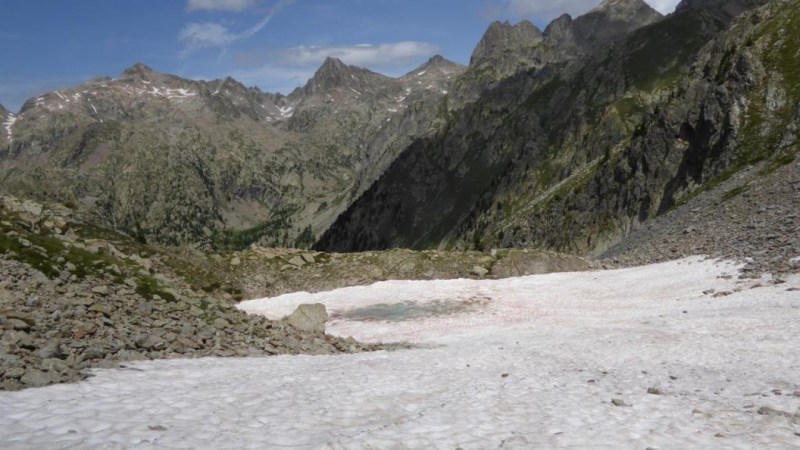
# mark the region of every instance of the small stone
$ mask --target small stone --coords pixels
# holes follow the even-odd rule
[[[60,378],[55,374],[34,369],[28,369],[20,379],[21,382],[30,387],[38,387],[43,386],[57,382]]]
[[[79,326],[72,331],[72,335],[73,339],[77,340],[81,340],[82,339],[88,335],[93,334],[94,330],[88,327],[83,326]]]
[[[295,256],[288,261],[288,263],[296,267],[303,267],[306,263],[306,261],[300,256]]]
[[[727,437],[722,433],[716,433],[714,436],[718,438],[722,438]]]
[[[475,265],[472,269],[472,273],[478,276],[478,277],[482,277],[486,276],[489,272],[489,270],[481,266]]]
[[[501,378],[505,378],[509,377],[509,374],[507,373],[503,373],[502,375],[501,373]]]
[[[611,400],[611,403],[615,406],[621,407],[628,406],[626,402],[623,399],[615,398]]]
[[[99,304],[94,304],[88,308],[89,311],[102,314],[105,316],[110,316],[110,312],[109,308],[103,305]]]
[[[24,322],[30,326],[35,326],[35,319],[33,315],[16,311],[3,311],[5,312],[0,312],[0,316],[3,316],[9,319],[14,319],[19,320]]]
[[[92,293],[105,296],[109,294],[109,291],[108,286],[104,285],[100,285],[102,286],[96,286],[91,289]]]
[[[27,323],[21,320],[17,319],[6,319],[2,322],[3,328],[11,330],[15,330],[26,331],[31,328]]]
[[[660,389],[653,387],[651,387],[647,389],[647,393],[653,395],[664,395],[664,394]]]
[[[305,262],[311,264],[315,263],[315,258],[312,254],[308,253],[305,253],[301,255],[301,256]]]
[[[25,369],[21,367],[14,367],[7,369],[5,372],[4,377],[8,378],[15,379],[22,377],[25,373]]]
[[[161,425],[151,425],[147,427],[149,428],[148,429],[152,431],[166,431],[167,429],[167,428]]]
[[[32,246],[31,242],[25,239],[19,239],[19,242],[23,247],[28,248]]]
[[[767,406],[762,406],[757,410],[757,414],[761,415],[780,416],[790,416],[790,414],[786,412],[778,410],[774,408]]]
[[[703,291],[703,294],[706,295],[710,295],[715,293],[717,291],[714,289],[710,289]]]
[[[241,259],[238,257],[233,257],[230,262],[230,265],[233,266],[237,266],[241,265]]]

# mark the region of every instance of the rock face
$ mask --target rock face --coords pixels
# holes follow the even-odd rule
[[[800,12],[797,2],[773,1],[734,22],[728,7],[713,3],[688,7],[656,23],[640,29],[564,66],[532,70],[509,78],[454,115],[446,127],[434,136],[415,141],[368,191],[328,230],[316,247],[323,250],[357,250],[399,247],[425,248],[430,247],[480,248],[511,246],[539,247],[584,254],[598,254],[654,217],[680,205],[697,192],[757,161],[766,161],[767,169],[792,161],[798,149],[796,134],[800,100],[792,57],[800,48],[800,37],[789,24]],[[568,20],[561,18],[557,29],[569,30]]]
[[[590,11],[574,20],[568,15],[563,15],[551,22],[543,32],[525,19],[514,26],[507,22],[495,22],[491,24],[474,50],[470,59],[470,69],[485,76],[490,75],[496,82],[527,69],[539,69],[545,66],[565,62],[586,53],[592,49],[621,38],[633,31],[661,20],[662,16],[642,0],[619,0],[617,1],[606,1]]]
[[[537,46],[542,43],[543,39],[542,31],[528,21],[524,20],[515,25],[511,25],[508,21],[504,22],[497,21],[491,24],[478,44],[471,55],[470,64],[471,67],[484,65],[491,60],[502,54],[510,52],[517,52],[523,49]]]

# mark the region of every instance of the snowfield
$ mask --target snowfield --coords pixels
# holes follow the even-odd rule
[[[387,282],[315,294],[301,293],[242,303],[241,309],[275,318],[288,314],[300,303],[325,303],[331,316],[328,332],[364,340],[408,341],[420,344],[418,349],[357,355],[156,361],[133,364],[126,369],[99,370],[87,382],[0,394],[0,448],[270,448],[440,448],[444,449],[539,448],[698,448],[800,448],[800,275],[776,284],[771,280],[738,280],[734,264],[691,258],[679,261],[624,270],[554,274],[493,281],[460,280]]]

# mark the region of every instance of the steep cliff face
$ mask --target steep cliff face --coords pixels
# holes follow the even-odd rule
[[[449,100],[452,109],[457,109],[477,99],[485,92],[501,81],[523,71],[557,66],[575,59],[595,48],[624,37],[632,31],[660,20],[663,16],[642,0],[605,1],[587,13],[575,19],[565,14],[551,22],[543,32],[529,22],[524,20],[515,25],[505,22],[494,22],[487,30],[472,54],[469,70],[456,84]]]
[[[797,65],[790,62],[800,47],[791,25],[799,10],[795,2],[775,1],[731,24],[733,14],[728,7],[713,2],[684,7],[675,14],[557,70],[530,71],[507,80],[463,110],[436,136],[415,142],[371,189],[342,216],[317,244],[320,249],[357,250],[397,246],[434,247],[538,246],[581,253],[599,252],[642,223],[676,205],[697,191],[753,162],[766,159],[777,165],[789,160],[797,152],[796,131],[798,116]],[[754,7],[763,2],[749,2],[743,6]]]
[[[237,247],[254,242],[275,245],[308,245],[352,200],[360,194],[414,137],[428,132],[439,103],[461,68],[440,58],[420,85],[406,78],[393,79],[329,58],[307,85],[288,96],[266,93],[233,80],[194,81],[159,73],[141,64],[134,65],[115,79],[99,78],[71,89],[48,93],[27,101],[17,117],[4,112],[0,142],[0,178],[3,191],[73,204],[90,213],[94,220],[143,239],[170,244],[201,242]]]

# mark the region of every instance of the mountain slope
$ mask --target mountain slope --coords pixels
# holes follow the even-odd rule
[[[798,6],[780,1],[737,22],[733,31],[723,33],[733,19],[728,9],[712,2],[684,8],[664,20],[634,32],[629,37],[557,71],[528,72],[509,79],[458,114],[439,135],[415,142],[371,189],[342,216],[317,244],[321,249],[354,250],[399,246],[420,247],[455,245],[459,247],[510,246],[537,246],[583,253],[598,252],[650,218],[664,212],[712,180],[760,158],[773,158],[777,163],[787,160],[796,149],[792,135],[779,131],[796,121],[793,99],[786,92],[796,66],[788,63],[798,44],[784,37]],[[765,99],[778,89],[783,100],[777,103]],[[754,25],[766,15],[771,20]],[[749,8],[764,2],[749,2]]]
[[[381,173],[411,138],[428,132],[439,103],[460,68],[450,63],[452,74],[432,70],[421,86],[405,78],[394,79],[328,59],[305,87],[285,96],[245,87],[234,80],[194,81],[159,73],[141,64],[134,65],[115,79],[99,78],[71,89],[48,93],[27,101],[18,115],[4,117],[4,141],[0,140],[0,176],[3,191],[48,200],[56,200],[80,206],[93,220],[145,240],[169,244],[201,242],[238,247],[258,241],[273,245],[306,245]]]

